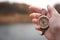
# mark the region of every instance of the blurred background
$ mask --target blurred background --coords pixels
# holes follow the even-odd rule
[[[29,15],[29,14],[37,11],[33,11],[28,8],[31,6],[33,6],[39,8],[43,8],[47,9],[47,6],[48,4],[52,6],[60,13],[60,0],[0,0],[0,40],[47,40],[45,36],[41,36],[39,31],[35,30],[36,25],[32,23],[31,19],[32,20],[31,16],[30,18]]]

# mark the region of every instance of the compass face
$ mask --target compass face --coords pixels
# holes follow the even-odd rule
[[[44,28],[48,27],[49,20],[48,20],[47,16],[43,17],[40,17],[39,19],[39,23],[40,27]]]

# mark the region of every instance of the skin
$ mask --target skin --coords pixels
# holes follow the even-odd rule
[[[60,40],[60,15],[56,10],[56,9],[48,5],[47,8],[47,12],[46,10],[47,14],[48,18],[49,16],[49,29],[44,33],[46,34],[44,34],[47,39],[50,40]],[[42,8],[41,9],[33,7],[31,7],[29,8],[33,10],[34,8],[34,11],[38,10],[40,10],[38,11],[36,12],[38,13],[31,13],[30,15],[32,18],[32,22],[37,25],[36,28],[36,30],[41,31],[40,28],[40,27],[37,23],[37,21],[39,17],[41,14],[42,9],[41,11]],[[39,12],[40,11],[41,12],[39,13],[37,12]]]

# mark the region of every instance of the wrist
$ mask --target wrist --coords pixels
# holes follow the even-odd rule
[[[55,34],[48,30],[48,32],[47,30],[45,34],[44,34],[47,39],[50,40],[57,40],[55,38]]]

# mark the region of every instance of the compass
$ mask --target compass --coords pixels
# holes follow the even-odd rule
[[[46,29],[49,25],[48,26],[49,20],[49,18],[44,14],[46,14],[46,10],[44,9],[42,9],[42,14],[38,19],[38,23],[42,29]]]

